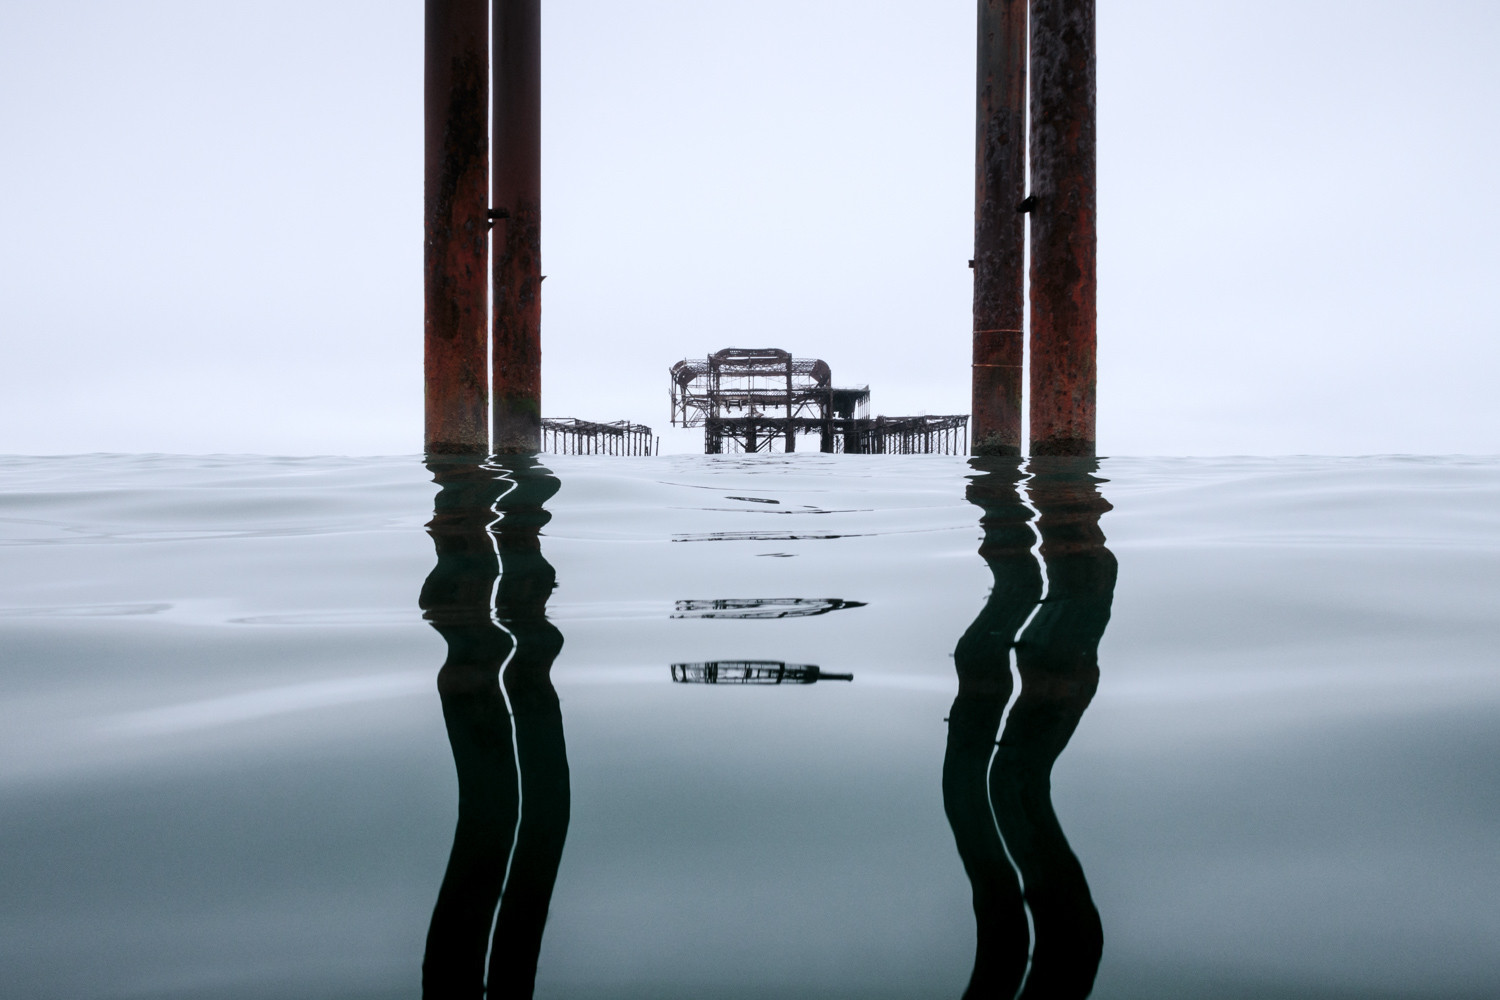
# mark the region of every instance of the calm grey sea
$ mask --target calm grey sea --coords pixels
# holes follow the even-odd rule
[[[1129,459],[983,466],[931,456],[543,457],[540,465],[424,467],[419,459],[100,456],[0,459],[0,993],[16,998],[410,998],[482,995],[551,998],[942,998],[1006,996],[1133,998],[1490,998],[1500,995],[1500,460],[1448,458]]]

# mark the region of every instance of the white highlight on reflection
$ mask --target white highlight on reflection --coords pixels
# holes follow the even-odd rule
[[[431,669],[349,677],[268,688],[104,717],[101,728],[107,732],[141,736],[167,735],[209,729],[297,712],[434,693],[434,681]]]
[[[1040,551],[1043,544],[1039,523],[1041,512],[1030,495],[1029,484],[1036,478],[1028,459],[1023,466],[1025,478],[1018,483],[1017,497],[1031,514],[1028,523],[1036,539],[1029,553],[1039,568],[1041,587],[1037,601],[1012,638],[1007,654],[1007,663],[1012,682],[1011,696],[1004,709],[996,734],[1003,737],[1011,712],[1022,693],[1023,684],[1018,665],[1017,645],[1041,609],[1050,592],[1050,582],[1045,561]],[[1028,924],[1028,958],[1016,996],[1024,994],[1033,966],[1036,941],[1035,919],[1027,892],[1026,878],[1002,829],[994,809],[994,798],[990,783],[993,773],[994,759],[1000,745],[997,739],[986,772],[986,786],[990,807],[990,817],[1006,859],[1015,874],[1021,892],[1022,908]]]
[[[489,604],[490,621],[510,638],[510,649],[497,671],[497,683],[510,720],[510,731],[517,792],[517,815],[499,895],[496,899],[486,951],[484,969],[487,988],[496,924],[510,878],[523,817],[524,805],[524,783],[522,779],[517,728],[514,711],[504,679],[506,669],[518,652],[518,641],[515,635],[498,617],[499,590],[504,573],[500,570],[493,581]],[[498,570],[503,562],[498,543],[497,530],[504,517],[499,503],[519,486],[519,480],[510,477],[509,472],[503,466],[487,463],[482,467],[498,474],[497,478],[510,484],[490,508],[494,517],[486,527],[486,536],[490,542]],[[490,346],[493,353],[493,341]]]

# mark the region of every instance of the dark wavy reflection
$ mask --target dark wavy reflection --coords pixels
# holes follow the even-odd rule
[[[1020,460],[976,460],[968,498],[982,509],[983,540],[979,551],[995,577],[989,601],[958,643],[955,658],[960,688],[951,712],[943,776],[944,806],[972,887],[978,935],[974,968],[965,998],[1082,998],[1090,994],[1102,951],[1102,928],[1081,866],[1069,847],[1050,802],[1050,772],[1098,687],[1098,644],[1109,619],[1117,566],[1099,527],[1100,516],[1111,507],[1099,493],[1094,460],[1032,459],[1023,473]],[[1039,531],[1046,581],[1032,552]],[[1022,490],[1039,513],[1034,532]],[[1015,692],[1010,665],[1013,649],[1021,688]]]
[[[430,529],[438,560],[422,589],[420,601],[424,616],[445,639],[449,651],[437,680],[459,784],[458,818],[452,850],[431,920],[423,967],[424,998],[531,997],[539,949],[569,821],[569,774],[559,702],[549,671],[563,643],[562,633],[545,617],[546,603],[555,585],[555,571],[541,554],[539,533],[550,518],[543,505],[558,491],[558,480],[531,458],[510,458],[490,464],[429,463],[439,488]]]

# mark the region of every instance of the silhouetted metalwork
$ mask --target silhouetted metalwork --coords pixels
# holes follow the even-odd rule
[[[785,452],[794,452],[798,434],[818,434],[820,453],[967,453],[968,415],[869,418],[869,387],[835,388],[828,364],[820,359],[799,359],[778,348],[747,349],[727,348],[699,360],[686,358],[671,367],[671,421],[673,426],[704,427],[706,454],[721,454],[727,449],[748,453],[769,452],[778,441]]]
[[[570,785],[561,711],[549,674],[564,638],[546,616],[546,603],[555,585],[555,572],[541,554],[539,532],[551,517],[542,506],[559,489],[556,478],[530,458],[519,457],[484,465],[432,462],[428,466],[440,488],[429,527],[438,562],[421,589],[423,616],[445,639],[448,655],[438,675],[438,688],[458,778],[458,818],[450,857],[432,916],[423,965],[423,996],[429,999],[532,996],[540,945],[569,822]]]
[[[1081,865],[1069,847],[1051,803],[1051,771],[1098,687],[1098,646],[1109,619],[1117,569],[1098,524],[1110,506],[1098,493],[1095,462],[1087,459],[1033,459],[1023,470],[1019,460],[976,459],[968,497],[983,510],[981,554],[994,577],[987,605],[958,642],[954,656],[960,689],[951,709],[943,775],[944,806],[972,888],[977,934],[974,967],[966,998],[1084,998],[1090,993],[1102,951],[1102,927]],[[1022,488],[1039,514],[1034,526]],[[1011,654],[1021,686],[1013,691]],[[1032,551],[1039,533],[1041,565]]]
[[[671,665],[671,678],[676,683],[777,685],[784,684],[811,684],[823,680],[852,681],[854,675],[824,673],[817,665],[797,664],[766,660],[724,660],[693,663],[677,663]]]
[[[852,421],[853,426],[842,435],[843,451],[865,454],[963,454],[967,451],[968,415],[924,416],[909,417],[877,417],[870,420]],[[858,442],[855,448],[848,447],[852,438]]]
[[[589,454],[643,456],[653,454],[652,430],[649,426],[623,421],[599,423],[570,418],[544,418],[541,422],[541,450],[548,453],[561,454]]]
[[[764,598],[752,599],[678,600],[672,618],[736,619],[767,620],[821,615],[840,609],[864,607],[864,602],[839,599]]]

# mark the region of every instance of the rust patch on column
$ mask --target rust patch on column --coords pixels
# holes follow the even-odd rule
[[[1021,446],[1025,217],[1018,208],[1025,195],[1026,129],[1025,117],[1027,0],[978,0],[977,108],[972,386],[973,450],[974,455],[1019,455]]]
[[[1030,452],[1034,455],[1094,455],[1096,444],[1096,60],[1094,0],[1031,0],[1031,194],[1035,199],[1031,215],[1031,291]]]
[[[497,454],[538,452],[541,444],[540,251],[540,47],[539,0],[494,0],[493,117],[493,172],[490,202],[498,215],[493,232],[492,450]]]
[[[427,0],[425,13],[424,122],[424,445],[427,453],[481,455],[488,451],[487,290],[486,218],[488,173],[487,121],[489,97],[488,20],[485,0]]]

